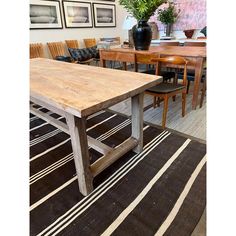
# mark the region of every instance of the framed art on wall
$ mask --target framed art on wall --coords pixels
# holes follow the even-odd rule
[[[63,1],[63,8],[65,23],[66,28],[86,28],[93,27],[92,18],[91,7],[91,3],[87,2],[67,1]]]
[[[116,9],[114,4],[105,4],[93,3],[94,23],[95,27],[115,27],[116,25]]]
[[[63,28],[62,23],[60,6],[60,2],[56,0],[50,1],[30,0],[30,29],[61,29]]]

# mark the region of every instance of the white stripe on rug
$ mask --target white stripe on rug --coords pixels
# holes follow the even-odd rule
[[[41,199],[30,206],[30,211],[34,209],[50,198],[61,190],[69,185],[70,184],[77,179],[77,176],[74,177],[66,182],[61,186],[56,189]],[[92,194],[98,190],[106,183],[116,174],[129,163],[138,155],[136,155],[132,158],[125,164],[112,175],[105,181],[95,189],[92,193]],[[144,148],[148,146],[149,145],[160,136],[160,137],[169,132],[163,131],[160,135],[156,137],[146,145],[145,146]],[[75,205],[73,208],[75,207],[83,201],[87,199],[90,195],[88,195]],[[147,129],[150,126],[146,126],[143,130]],[[62,187],[63,185],[63,188]]]
[[[46,122],[42,124],[34,127],[29,130],[32,131],[42,127],[48,124],[49,124],[49,123],[45,121]],[[62,118],[64,117],[60,117],[56,118],[56,120],[64,119]]]
[[[30,159],[30,162],[33,161],[38,158],[53,150],[69,141],[71,139],[69,138],[56,145],[48,149],[43,152],[38,154]]]
[[[190,178],[184,188],[184,189],[180,195],[174,206],[166,219],[162,224],[158,230],[155,234],[155,236],[162,236],[166,231],[176,216],[185,199],[189,192],[195,180],[200,172],[202,168],[206,162],[206,155],[205,155],[192,174]]]
[[[80,204],[78,203],[67,212],[60,217],[53,223],[46,228],[40,233],[36,236],[45,235],[51,235],[51,232],[53,236],[62,230],[70,224],[81,214],[94,203],[102,196],[113,186],[131,170],[141,161],[155,148],[165,139],[171,134],[167,131],[163,131],[161,134],[154,138],[156,142],[150,141],[151,144],[144,151],[139,154],[134,155],[134,156],[131,162],[127,165],[125,167],[123,166],[119,169],[106,181],[102,184],[89,195],[83,199],[82,198],[81,203],[84,199],[88,200],[78,207],[76,207]],[[102,186],[98,191],[96,190],[101,186]],[[58,230],[55,232],[53,231]],[[116,177],[119,176],[118,178]]]
[[[57,129],[54,130],[41,136],[30,141],[30,147],[35,145],[43,141],[56,135],[62,132],[61,130]]]
[[[59,168],[71,160],[73,160],[73,155],[70,155],[69,159],[68,156],[64,157],[58,161],[49,166],[42,170],[30,177],[30,185],[34,183],[48,174]],[[112,135],[119,131],[131,123],[131,121],[130,120],[126,120],[128,121],[124,122],[108,131],[97,138],[98,141],[103,141],[110,137]],[[65,159],[66,157],[66,161]],[[89,148],[90,150],[90,147]]]
[[[30,159],[30,162],[49,152],[62,145],[69,140],[70,140],[70,138],[50,148],[43,152],[38,154]],[[116,116],[117,115],[114,115],[102,121],[87,129],[86,131],[88,131],[94,128],[108,120]]]
[[[181,153],[187,146],[190,142],[192,140],[188,139],[184,142],[184,143],[172,156],[165,164],[157,173],[152,179],[146,186],[142,191],[128,207],[120,214],[117,218],[101,235],[104,236],[111,235],[116,229],[125,219],[134,209],[142,200],[147,194],[151,189],[153,186],[164,173],[171,165],[174,161]]]

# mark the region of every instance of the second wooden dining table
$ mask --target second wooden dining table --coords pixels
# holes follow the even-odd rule
[[[129,53],[154,54],[161,57],[166,56],[180,56],[184,57],[189,60],[188,67],[188,69],[194,70],[195,72],[194,87],[193,92],[192,105],[192,109],[196,109],[198,104],[198,97],[200,88],[200,84],[202,76],[203,69],[206,64],[206,47],[183,46],[182,46],[152,46],[147,50],[139,51],[132,48],[113,48],[108,50],[112,51]]]

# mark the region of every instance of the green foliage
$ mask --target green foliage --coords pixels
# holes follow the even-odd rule
[[[175,7],[175,4],[172,2],[168,2],[168,7],[163,9],[159,9],[158,11],[158,15],[157,19],[163,23],[166,24],[170,23],[172,24],[176,21],[178,16],[180,12],[180,9],[177,10]]]
[[[157,8],[165,2],[167,1],[165,0],[119,0],[120,5],[123,5],[126,10],[139,21],[140,20],[149,20],[149,18],[153,15]]]

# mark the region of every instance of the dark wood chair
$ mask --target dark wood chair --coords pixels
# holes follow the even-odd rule
[[[44,58],[45,56],[43,48],[43,44],[41,43],[31,43],[30,46],[30,58]]]
[[[127,70],[127,62],[129,63],[133,63],[135,60],[135,55],[134,53],[120,52],[116,52],[108,50],[102,49],[99,50],[100,58],[100,63],[101,67],[106,67],[106,63],[107,61],[116,62],[122,62],[123,66],[123,70]],[[134,71],[137,71],[136,67],[134,67]]]
[[[164,99],[164,105],[162,121],[162,128],[164,129],[166,126],[166,120],[168,108],[168,100],[170,97],[174,97],[178,94],[182,94],[182,116],[185,116],[186,96],[187,71],[187,66],[188,62],[185,58],[177,56],[167,56],[169,57],[159,58],[155,58],[151,59],[151,61],[156,63],[156,74],[160,76],[160,72],[161,66],[166,64],[170,65],[170,64],[174,66],[175,67],[183,67],[184,73],[183,72],[184,76],[182,83],[183,84],[175,83],[168,83],[164,82],[147,90],[146,89],[146,93],[151,95],[154,96],[154,103],[153,101],[154,108],[158,106],[159,106],[160,99]]]

